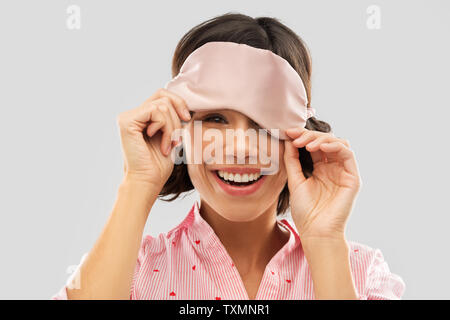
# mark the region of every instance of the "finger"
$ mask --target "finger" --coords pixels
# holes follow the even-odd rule
[[[315,164],[319,162],[327,162],[327,160],[326,156],[324,152],[320,150],[320,145],[323,143],[330,142],[334,141],[335,138],[332,137],[327,135],[323,135],[323,136],[312,138],[314,139],[309,139],[305,143],[301,143],[301,146],[302,145],[306,144],[305,148],[310,154],[313,164]]]
[[[303,132],[307,132],[309,130],[303,127],[294,127],[292,128],[286,129],[285,132],[286,135],[291,138],[294,139],[298,138]]]
[[[344,139],[338,137],[337,139],[349,148],[350,148],[350,144],[348,140]]]
[[[307,141],[305,147],[309,152],[313,152],[319,150],[319,146],[323,143],[330,143],[335,141],[338,140],[334,137],[326,135],[322,135],[324,136],[317,137],[311,141]]]
[[[333,136],[326,134],[325,135],[318,137],[310,142],[306,143],[305,149],[310,152],[313,163],[316,163],[321,161],[325,162],[329,161],[325,153],[320,149],[320,145],[321,145],[325,143],[340,142],[349,147],[349,144],[347,140],[339,138],[336,138],[333,134]]]
[[[187,105],[185,101],[179,96],[163,88],[161,88],[155,92],[149,99],[153,100],[155,99],[164,98],[168,98],[175,109],[180,118],[188,122],[191,118],[189,110]]]
[[[303,135],[306,135],[307,133],[311,133],[318,136],[325,135],[333,136],[334,138],[334,134],[332,131],[328,132],[323,132],[314,130],[310,130],[304,127],[295,127],[287,129],[286,128],[285,132],[287,136],[295,140]]]
[[[309,152],[313,152],[319,150],[319,146],[323,143],[331,143],[336,141],[340,142],[346,146],[346,147],[350,148],[350,144],[349,144],[348,140],[343,139],[328,135],[322,135],[324,136],[318,137],[310,142],[306,143],[305,147]]]
[[[355,176],[359,176],[359,172],[354,152],[339,141],[335,141],[330,143],[324,143],[320,145],[320,148],[324,153],[325,151],[328,161],[335,160],[343,163],[345,170]]]
[[[294,186],[292,184],[294,180],[297,183],[301,183],[306,180],[306,179],[303,173],[301,164],[299,158],[299,153],[298,148],[295,147],[292,142],[288,140],[283,140],[285,141],[284,160],[286,169],[288,176],[288,183],[291,190]],[[295,177],[295,180],[291,179]]]
[[[160,129],[165,125],[165,118],[164,120],[154,121],[147,127],[147,134],[150,138],[151,137]]]
[[[173,124],[175,128],[180,127],[181,127],[181,124],[180,117],[177,112],[177,111],[174,106],[171,102],[169,98],[165,97],[162,97],[162,98],[155,100],[153,100],[159,104],[157,105],[164,105],[167,107],[168,111],[169,118],[172,120],[172,124]]]
[[[170,126],[170,120],[167,115],[167,106],[156,105],[154,109],[151,114],[150,124],[146,130],[148,137],[152,137],[159,129],[163,133],[162,135],[160,147],[162,154],[166,155],[168,147],[167,134],[165,134]]]
[[[165,125],[161,127],[161,130],[163,134],[162,136],[161,143],[161,147],[163,151],[163,154],[168,155],[172,144],[171,139],[171,134],[173,130],[173,124],[171,118],[170,120],[169,108],[165,105],[159,105],[158,107],[161,112],[165,118]]]
[[[296,138],[293,142],[294,146],[295,146],[298,148],[300,148],[311,142],[316,139],[320,137],[315,131],[304,131],[306,132],[302,132],[300,137]]]
[[[325,132],[309,131],[310,132],[305,132],[298,138],[293,141],[294,145],[299,148],[305,146],[307,150],[311,152],[319,150],[318,146],[322,143],[327,142],[331,142],[337,140],[343,143],[349,147],[348,141],[344,139],[336,138],[333,133],[329,132]]]
[[[169,152],[170,152],[172,148],[178,145],[181,141],[181,137],[177,138],[179,134],[174,131],[181,128],[181,122],[179,117],[175,109],[168,99],[166,98],[162,98],[154,101],[158,101],[159,105],[164,106],[165,106],[164,110],[167,108],[168,111],[165,113],[166,117],[171,124],[171,129],[167,133],[170,138],[169,148]]]
[[[180,119],[178,115],[172,105],[169,105],[169,112],[170,118],[172,122],[174,132],[173,130],[170,134],[171,138],[172,146],[173,147],[177,146],[180,141],[181,143],[181,138],[180,136],[177,140],[176,138],[179,136],[175,133],[175,130],[178,130],[182,128]]]
[[[138,122],[142,125],[145,126],[153,119],[152,121],[155,121],[155,115],[151,115],[156,109],[157,111],[157,105],[158,104],[153,101],[149,101],[147,100],[138,107],[129,111],[131,115],[130,116],[134,121]]]
[[[310,152],[310,154],[313,164],[316,164],[320,162],[327,162],[327,159],[324,151],[319,150],[317,151]]]
[[[136,108],[122,112],[117,119],[119,126],[121,130],[131,130],[129,129],[137,130],[142,132],[145,128],[150,120],[152,116],[152,112],[156,109],[156,105],[150,103],[144,103],[140,106]]]
[[[161,128],[166,124],[167,120],[165,116],[161,111],[158,106],[157,102],[153,102],[154,107],[150,115],[150,120],[149,118],[150,124],[146,130],[148,136],[151,137]]]

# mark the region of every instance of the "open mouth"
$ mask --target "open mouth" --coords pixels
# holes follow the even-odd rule
[[[262,179],[264,175],[260,174],[261,173],[245,174],[235,174],[224,172],[225,171],[216,170],[215,173],[220,180],[227,184],[234,186],[248,186],[253,184]]]

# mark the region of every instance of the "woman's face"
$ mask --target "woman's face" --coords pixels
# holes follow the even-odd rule
[[[287,176],[283,160],[284,148],[283,141],[272,137],[263,130],[253,121],[238,111],[220,110],[195,112],[191,120],[185,127],[189,134],[191,152],[187,154],[188,161],[187,166],[190,178],[195,188],[200,194],[202,199],[221,216],[228,220],[237,222],[250,221],[255,219],[278,201],[278,197],[287,181]],[[276,168],[273,172],[259,177],[258,173],[263,168]],[[253,138],[239,138],[239,132],[243,133],[252,132],[256,134]],[[265,136],[266,140],[260,141],[261,135]],[[245,187],[241,185],[247,180],[258,179],[251,181],[245,182]],[[194,121],[202,121],[197,123],[197,127],[194,126]],[[260,153],[264,154],[266,158],[261,158]],[[200,123],[201,131],[197,130]],[[196,152],[197,158],[193,157]],[[232,175],[233,182],[230,181]]]

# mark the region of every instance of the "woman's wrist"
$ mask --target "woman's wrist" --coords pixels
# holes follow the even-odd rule
[[[344,236],[340,238],[313,238],[302,240],[302,245],[305,256],[311,271],[316,299],[357,299],[357,295],[353,280],[349,256],[350,248]]]
[[[345,235],[341,234],[343,235],[338,235],[331,237],[312,237],[300,236],[302,243],[303,249],[311,247],[313,249],[321,248],[338,247],[348,247],[348,244],[346,240]]]
[[[337,259],[343,261],[343,259],[347,258],[349,254],[349,246],[344,236],[340,238],[315,238],[301,239],[302,247],[306,258],[310,264],[321,264],[324,262]]]
[[[143,191],[149,193],[157,194],[158,195],[162,189],[164,185],[152,182],[151,180],[141,175],[132,173],[125,173],[125,174],[121,183],[121,186],[124,186],[124,188],[128,188],[136,186],[137,187]]]
[[[118,191],[119,197],[123,199],[127,199],[131,202],[130,205],[134,207],[143,209],[147,215],[157,198],[162,188],[163,187],[141,179],[136,179],[133,177],[126,175],[125,176],[120,185]]]

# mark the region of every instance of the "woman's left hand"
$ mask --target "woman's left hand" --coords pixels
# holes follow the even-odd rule
[[[300,127],[286,130],[286,134],[294,140],[285,140],[284,162],[287,170],[290,198],[291,214],[302,240],[313,239],[344,239],[345,226],[352,209],[354,201],[362,183],[359,173],[354,153],[350,148],[349,141],[335,137],[332,133],[319,132]],[[298,149],[305,146],[311,155],[314,168],[311,176],[307,180],[303,174]]]

